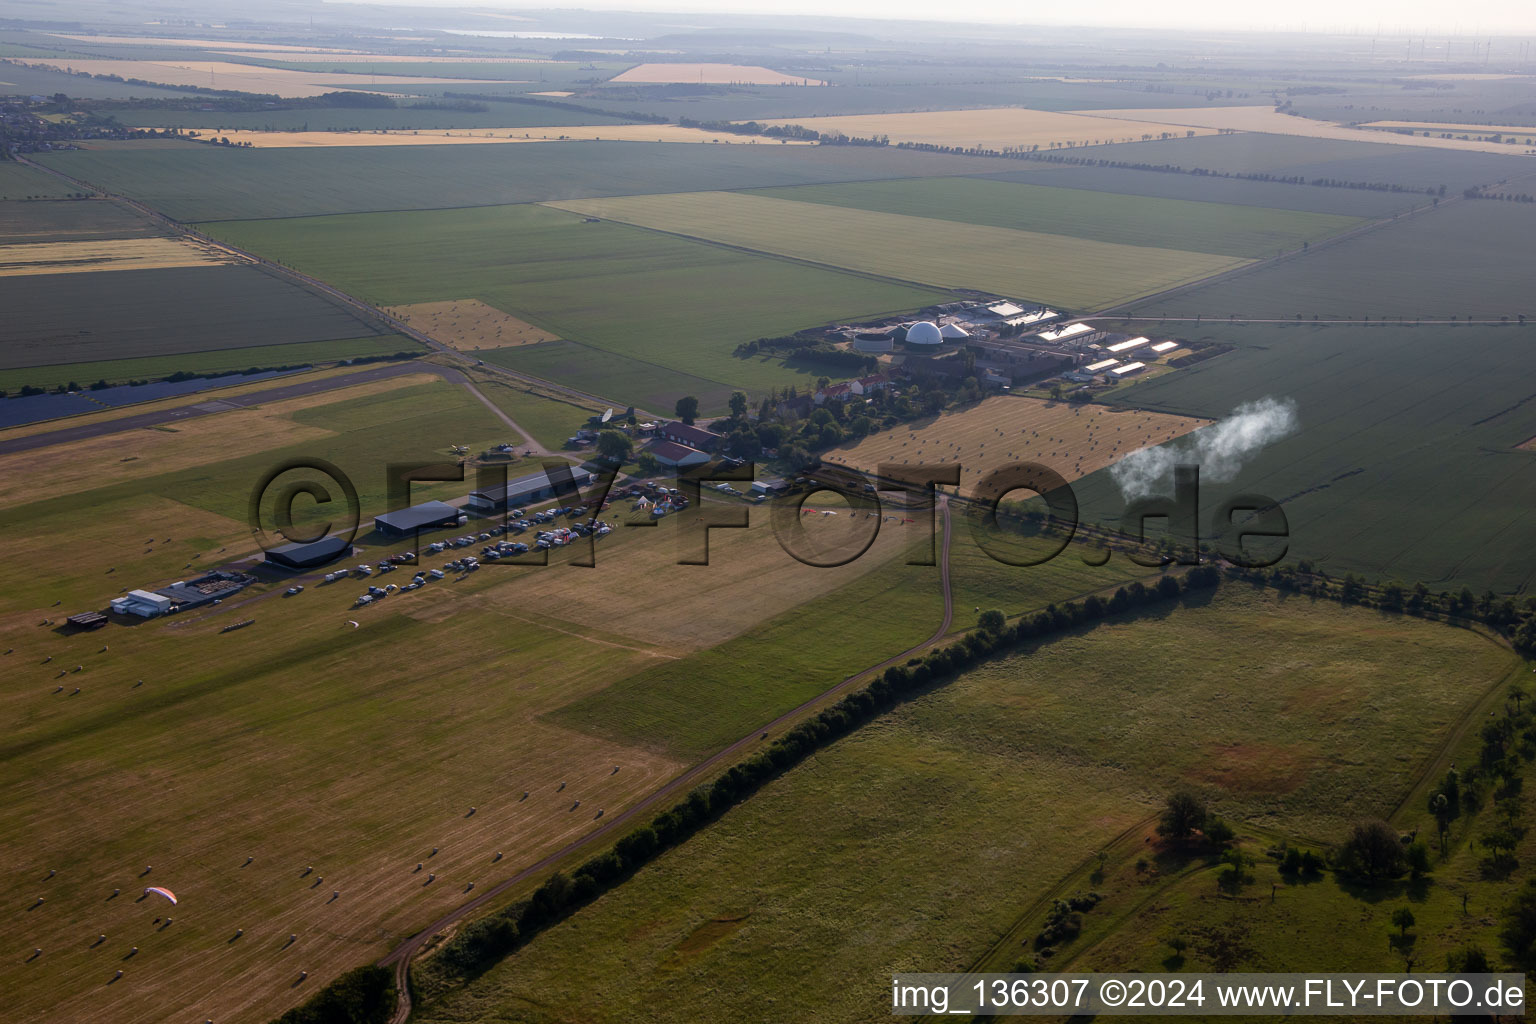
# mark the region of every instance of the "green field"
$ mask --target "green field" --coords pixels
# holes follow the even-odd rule
[[[25,200],[37,198],[62,198],[74,195],[79,189],[43,172],[4,158],[0,163],[0,201],[13,200]]]
[[[157,380],[179,372],[216,373],[243,370],[254,367],[290,366],[423,350],[419,343],[399,335],[371,335],[361,338],[180,353],[174,355],[38,366],[0,371],[0,391],[15,392],[24,386],[51,388],[73,381],[88,387],[100,379],[112,384],[135,380]]]
[[[1236,405],[1269,396],[1295,400],[1300,431],[1247,458],[1235,478],[1225,482],[1201,478],[1201,506],[1208,511],[1232,492],[1256,492],[1282,500],[1291,527],[1290,559],[1309,559],[1331,573],[1357,572],[1374,578],[1422,581],[1432,588],[1527,593],[1536,582],[1527,552],[1536,541],[1528,511],[1536,500],[1535,453],[1515,448],[1536,435],[1536,411],[1528,400],[1536,384],[1528,354],[1528,333],[1518,328],[1251,326],[1169,324],[1169,329],[1201,341],[1235,343],[1236,350],[1116,393],[1115,403],[1212,418],[1227,416]],[[1125,500],[1105,472],[1073,483],[1086,521],[1112,521],[1124,510]]]
[[[325,214],[491,205],[600,196],[1005,171],[1013,165],[1008,161],[850,147],[707,146],[687,143],[580,142],[474,146],[234,150],[173,141],[130,149],[101,144],[91,150],[43,154],[41,161],[99,187],[136,198],[182,221],[308,216]]]
[[[1080,309],[1121,302],[1242,264],[1243,260],[1160,248],[1118,244],[1005,228],[957,224],[946,220],[793,202],[740,193],[699,193],[569,201],[549,204],[570,211],[766,252],[942,287],[976,289]]]
[[[985,176],[992,180],[1129,195],[1259,207],[1352,217],[1380,218],[1430,204],[1432,197],[1419,193],[1326,187],[1278,181],[1257,181],[1239,178],[1118,167],[1080,166],[1025,160],[1015,172]]]
[[[1275,266],[1135,307],[1137,314],[1253,318],[1391,318],[1396,319],[1536,316],[1536,298],[1520,268],[1536,225],[1536,209],[1526,204],[1458,199],[1439,208]]]
[[[154,221],[117,203],[92,199],[39,202],[0,202],[0,235],[7,244],[59,241],[78,241],[151,236],[165,233]],[[0,163],[0,169],[11,165]],[[58,181],[50,176],[45,180]]]
[[[7,314],[0,322],[0,368],[9,369],[154,356],[167,356],[270,345],[277,339],[300,343],[355,338],[378,330],[333,302],[252,266],[218,266],[0,277],[0,306]]]
[[[741,342],[862,315],[912,309],[944,299],[938,292],[723,248],[616,223],[585,223],[578,215],[538,206],[522,205],[496,208],[222,223],[204,226],[214,236],[293,266],[380,306],[472,297],[533,323],[574,344],[527,346],[480,355],[541,376],[553,376],[532,368],[549,354],[558,359],[559,381],[626,401],[656,403],[662,412],[703,378],[726,391],[741,387],[757,390],[803,378],[780,365],[736,358],[730,353]],[[655,367],[648,379],[635,377],[636,367],[625,361],[605,361],[605,351]],[[570,358],[585,361],[585,372],[565,365]]]
[[[659,414],[667,413],[684,394],[699,398],[704,410],[724,409],[734,388],[720,381],[701,378],[654,363],[571,341],[556,341],[475,352],[476,356],[488,363],[598,395],[614,395],[616,400]]]
[[[1092,157],[1097,160],[1206,169],[1217,174],[1257,174],[1279,178],[1300,177],[1308,181],[1319,178],[1421,189],[1445,185],[1452,196],[1468,186],[1486,184],[1520,172],[1528,165],[1522,157],[1488,153],[1448,151],[1409,146],[1251,133],[1094,147]]]
[[[1202,785],[1230,818],[1334,839],[1357,815],[1389,813],[1450,729],[1516,662],[1506,650],[1473,634],[1436,624],[1255,593],[1235,584],[1212,600],[1112,622],[991,663],[890,713],[795,768],[707,829],[460,990],[420,1009],[424,1022],[556,1021],[579,999],[589,1020],[759,1020],[765,1004],[781,1019],[870,1020],[887,1013],[891,971],[961,971],[1032,901],[1128,827],[1145,827],[1163,793],[1180,782]]]
[[[1249,258],[1274,255],[1277,250],[1292,250],[1367,222],[1359,218],[1207,202],[1195,202],[964,178],[937,178],[761,190],[750,195],[863,210],[1087,239],[1104,242]]]

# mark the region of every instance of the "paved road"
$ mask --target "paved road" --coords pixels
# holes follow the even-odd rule
[[[209,392],[205,399],[174,407],[102,421],[81,424],[7,440],[0,440],[0,454],[28,451],[59,444],[131,430],[152,427],[322,392],[401,375],[425,372],[438,374],[450,380],[467,385],[467,379],[459,370],[423,362],[407,362],[382,365],[352,373],[321,378],[237,395],[221,396],[215,391]]]
[[[405,1024],[412,1010],[409,988],[409,968],[412,958],[436,935],[474,913],[512,887],[539,874],[592,843],[619,833],[638,817],[656,809],[661,802],[674,799],[717,768],[740,760],[749,750],[763,744],[814,707],[938,643],[948,634],[953,620],[953,601],[950,570],[951,519],[947,496],[940,495],[938,508],[943,526],[939,565],[944,611],[941,623],[931,636],[919,644],[845,679],[812,699],[772,720],[670,781],[594,831],[539,860],[447,914],[402,943],[378,963],[382,966],[393,966],[399,1000],[391,1024]]]

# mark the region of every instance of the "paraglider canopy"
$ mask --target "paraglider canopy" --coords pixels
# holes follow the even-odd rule
[[[144,891],[146,895],[153,893],[164,897],[170,901],[173,905],[178,903],[177,897],[168,889],[161,887],[147,887]]]

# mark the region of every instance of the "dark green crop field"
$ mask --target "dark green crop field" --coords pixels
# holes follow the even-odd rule
[[[354,339],[378,331],[338,305],[251,266],[212,266],[58,274],[0,278],[0,357],[0,368],[7,369],[152,356],[168,356],[282,343]]]
[[[1361,218],[1216,203],[1134,196],[969,178],[938,178],[770,189],[754,193],[782,199],[1031,231],[1125,244],[1256,258],[1299,247],[1304,241],[1315,241],[1366,223]]]
[[[1372,218],[1387,216],[1430,203],[1432,198],[1421,193],[1392,192],[1338,188],[1201,175],[1091,166],[1076,166],[1027,160],[1018,162],[1018,171],[986,176],[990,179],[1102,192]]]
[[[27,367],[0,371],[0,390],[15,392],[25,386],[52,388],[72,381],[88,386],[100,379],[112,384],[136,380],[156,380],[179,372],[206,373],[242,371],[254,367],[291,366],[424,350],[419,343],[399,335],[371,335],[352,339],[267,345],[155,356]]]
[[[36,198],[63,198],[76,193],[79,189],[45,173],[7,159],[0,161],[0,201],[11,200],[24,200]],[[9,237],[0,226],[0,237]]]
[[[607,142],[603,141],[469,146],[308,149],[227,149],[168,141],[161,146],[50,153],[41,158],[51,166],[113,192],[129,195],[184,221],[256,219],[342,213],[494,205],[592,197],[991,172],[1010,169],[1009,161],[853,147],[795,147],[771,145]]]
[[[1457,199],[1438,208],[1285,262],[1176,295],[1153,299],[1136,307],[1137,314],[1251,318],[1432,318],[1536,317],[1536,291],[1531,284],[1530,252],[1536,227],[1536,206],[1496,201]]]
[[[1530,357],[1533,330],[1516,327],[1369,327],[1168,325],[1169,333],[1238,344],[1234,351],[1119,392],[1115,401],[1140,407],[1219,418],[1246,402],[1268,397],[1294,399],[1299,430],[1245,459],[1233,480],[1215,481],[1208,465],[1201,482],[1202,529],[1218,503],[1233,492],[1255,492],[1281,501],[1290,525],[1290,560],[1309,560],[1335,575],[1351,572],[1441,589],[1529,593],[1536,584],[1536,568],[1528,554],[1536,545],[1536,452],[1516,447],[1536,436],[1536,364]],[[1124,509],[1126,500],[1105,471],[1074,483],[1086,521],[1110,521]]]
[[[5,244],[116,239],[157,235],[164,233],[153,221],[115,202],[93,199],[0,203],[0,237]],[[59,180],[38,172],[32,172],[50,183]],[[0,162],[0,176],[7,167],[16,166]]]
[[[1409,146],[1253,133],[1171,140],[1094,147],[1087,155],[1100,160],[1173,165],[1187,169],[1200,168],[1222,173],[1260,173],[1283,177],[1324,178],[1405,186],[1420,189],[1445,185],[1450,195],[1467,187],[1490,183],[1527,169],[1528,161],[1517,156],[1438,150]]]
[[[380,306],[475,297],[586,348],[538,346],[542,351],[505,350],[493,360],[618,399],[649,405],[663,392],[673,395],[657,408],[666,410],[702,378],[728,391],[736,387],[759,390],[805,379],[779,364],[732,356],[737,343],[860,315],[912,309],[945,299],[947,293],[750,253],[612,222],[586,223],[581,216],[537,205],[222,223],[205,226],[216,237],[291,265]],[[606,360],[605,351],[653,366],[663,377],[638,377],[630,362]],[[549,374],[531,367],[548,356],[556,358]]]

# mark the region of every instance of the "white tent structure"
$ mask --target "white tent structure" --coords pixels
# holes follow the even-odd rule
[[[943,325],[940,329],[941,337],[946,340],[957,340],[970,337],[970,334],[958,325],[953,323]]]

